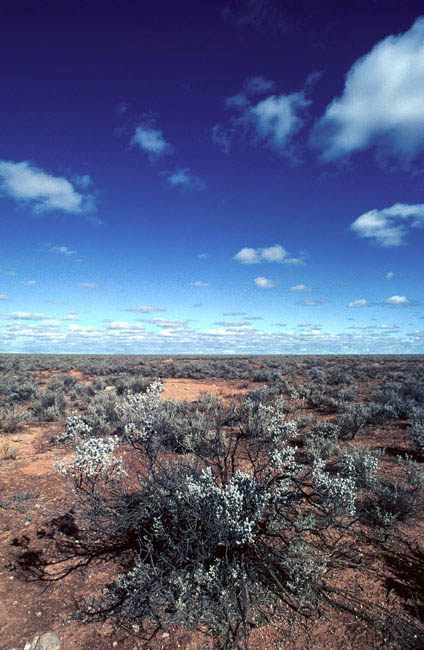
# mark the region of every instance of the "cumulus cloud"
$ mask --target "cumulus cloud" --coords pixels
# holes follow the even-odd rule
[[[160,173],[165,175],[168,185],[172,188],[177,188],[184,191],[201,191],[206,189],[206,183],[198,177],[192,174],[189,168],[181,168],[172,172],[170,171],[164,171]]]
[[[352,308],[356,308],[367,307],[372,306],[372,303],[365,299],[359,299],[348,303],[347,307]]]
[[[375,45],[371,51],[356,61],[347,74],[343,94],[329,104],[323,116],[315,125],[312,136],[312,144],[322,149],[323,159],[332,160],[347,156],[356,151],[364,150],[374,145],[380,146],[398,156],[411,159],[424,148],[424,17],[420,17],[405,34],[389,36]]]
[[[255,285],[260,288],[273,288],[278,284],[274,281],[266,278],[267,277],[260,276],[254,279],[254,281]]]
[[[173,153],[174,149],[164,138],[161,130],[141,125],[136,128],[134,135],[130,143],[137,146],[148,154],[153,159],[169,154]]]
[[[30,205],[34,213],[39,214],[48,212],[59,211],[77,214],[87,212],[94,208],[94,199],[93,195],[77,192],[71,182],[65,178],[52,175],[26,161],[18,162],[7,161],[3,160],[0,164],[0,192],[19,202]]]
[[[128,308],[123,311],[129,312],[140,313],[153,313],[164,312],[167,310],[158,307],[148,306],[138,306],[140,307]]]
[[[262,262],[273,262],[298,265],[296,264],[300,264],[300,258],[291,258],[283,247],[276,243],[275,245],[263,248],[257,248],[257,249],[246,247],[242,248],[237,254],[233,256],[233,259],[243,264],[256,264]]]
[[[380,210],[374,209],[360,216],[351,224],[350,229],[354,231],[359,237],[370,239],[373,243],[383,247],[393,247],[403,245],[408,229],[424,227],[424,204],[409,205],[407,204],[397,203],[390,207]]]
[[[312,288],[304,284],[298,284],[300,285],[295,285],[289,288],[289,291],[294,292],[311,292],[312,290]]]
[[[394,277],[394,273],[390,271],[391,272],[387,272],[385,276],[386,279],[392,279]]]
[[[395,307],[403,307],[411,305],[413,303],[405,296],[394,295],[383,302],[386,304]]]

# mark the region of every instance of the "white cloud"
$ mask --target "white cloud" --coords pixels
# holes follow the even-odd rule
[[[207,259],[209,258],[209,254],[205,253],[202,253],[198,254],[198,259],[203,260]]]
[[[306,299],[302,301],[299,304],[303,306],[317,306],[323,304],[328,303],[328,299]]]
[[[131,141],[131,145],[136,145],[153,157],[159,157],[164,155],[171,154],[174,150],[172,146],[164,139],[162,131],[151,128],[147,126],[138,126]]]
[[[76,251],[74,250],[69,249],[68,247],[63,245],[60,246],[54,245],[50,246],[49,247],[49,251],[57,253],[66,256],[71,256],[76,254]]]
[[[273,262],[282,262],[287,254],[280,244],[264,248],[254,249],[246,247],[240,250],[233,258],[244,264],[249,264],[258,263],[262,261]]]
[[[257,249],[246,247],[242,248],[237,254],[233,256],[233,259],[243,264],[256,264],[262,262],[273,262],[282,263],[290,265],[305,265],[303,258],[295,258],[289,257],[287,252],[280,244],[275,244],[275,245],[263,248],[257,248]]]
[[[246,79],[243,91],[226,99],[226,108],[233,112],[226,125],[217,124],[212,130],[212,139],[228,153],[231,145],[231,140],[239,133],[242,137],[246,137],[253,145],[266,147],[280,154],[292,156],[294,152],[289,148],[290,139],[304,124],[303,114],[311,102],[302,90],[291,94],[270,95],[254,103],[254,96],[266,93],[273,88],[274,82],[261,76]]]
[[[224,153],[228,154],[231,149],[231,137],[227,130],[219,123],[212,127],[211,132],[212,141],[219,146]]]
[[[141,313],[151,313],[164,312],[167,310],[158,307],[148,306],[140,306],[138,307],[125,309],[124,311],[128,312]]]
[[[290,287],[289,291],[294,292],[311,292],[312,290],[312,288],[304,284],[298,284],[300,285],[295,285],[291,287]]]
[[[360,216],[352,223],[350,227],[359,237],[371,239],[375,243],[383,247],[393,247],[402,245],[408,228],[420,228],[424,227],[424,204],[407,205],[407,204],[397,203],[390,207],[380,210],[374,209]]]
[[[63,321],[80,321],[80,319],[78,315],[74,312],[69,312],[63,319]]]
[[[1,319],[10,320],[44,320],[49,319],[48,315],[40,313],[17,312],[13,312],[8,314],[1,314],[0,317]]]
[[[191,283],[191,286],[202,287],[206,287],[210,286],[210,284],[209,282],[199,281],[195,281]]]
[[[85,282],[78,283],[79,288],[80,287],[97,290],[98,289],[100,289],[100,285],[96,284],[97,283],[86,282]]]
[[[4,301],[9,300],[9,296],[8,296],[4,294],[0,294],[0,301]]]
[[[254,279],[254,281],[255,285],[260,288],[273,288],[278,284],[274,281],[266,278],[267,277],[260,276]]]
[[[348,303],[347,307],[351,308],[355,308],[366,307],[372,306],[372,303],[365,299],[359,299]]]
[[[386,279],[392,279],[394,277],[394,273],[390,271],[391,272],[387,272],[385,276]]]
[[[187,327],[189,321],[185,320],[171,320],[158,317],[160,318],[142,319],[138,319],[142,321],[140,322],[150,323],[155,325],[160,328],[171,329],[176,329],[183,328]]]
[[[260,254],[258,251],[261,249],[255,249],[246,247],[241,249],[241,250],[232,258],[244,264],[255,264],[260,262]]]
[[[22,284],[26,286],[36,286],[36,284],[37,284],[35,280],[30,280],[26,281],[22,281]]]
[[[173,172],[169,171],[164,171],[160,173],[165,175],[167,182],[171,188],[177,188],[182,190],[197,191],[201,191],[206,189],[206,183],[198,177],[192,174],[191,173],[189,168],[180,168]]]
[[[265,146],[278,152],[283,153],[290,137],[300,129],[303,124],[300,114],[310,103],[302,92],[298,92],[289,95],[271,96],[259,102],[255,105],[244,111],[241,118],[242,122],[252,127],[255,133],[257,142]]]
[[[94,206],[94,197],[88,194],[84,195],[76,191],[70,181],[63,177],[57,177],[49,174],[25,161],[20,162],[0,161],[0,191],[4,194],[11,197],[17,201],[30,204],[34,212],[38,214],[53,211],[60,211],[72,213],[81,213],[91,211]]]
[[[273,89],[275,82],[271,80],[266,79],[261,75],[248,78],[244,83],[244,90],[247,96],[251,96],[263,94]]]
[[[267,262],[283,262],[284,258],[286,257],[287,253],[283,247],[277,244],[266,248],[260,249],[261,259]]]
[[[335,99],[328,105],[324,115],[315,126],[312,136],[312,144],[323,149],[323,158],[329,160],[347,156],[355,151],[364,150],[375,144],[391,150],[394,154],[411,159],[424,148],[424,18],[420,17],[406,33],[395,36],[391,35],[377,43],[369,53],[356,61],[346,75],[345,87],[342,96]]]
[[[402,307],[411,305],[413,303],[405,296],[404,296],[395,295],[385,300],[384,303],[390,305],[394,307]]]

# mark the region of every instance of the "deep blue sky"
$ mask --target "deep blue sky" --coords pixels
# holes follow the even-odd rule
[[[420,353],[424,352],[423,267],[424,228],[424,11],[421,3],[383,0],[344,3],[255,0],[174,3],[120,2],[16,3],[3,13],[0,38],[2,48],[0,121],[0,352],[242,353]]]

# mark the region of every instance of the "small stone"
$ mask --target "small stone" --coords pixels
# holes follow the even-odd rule
[[[39,617],[41,617],[42,613],[41,611],[37,612],[36,611],[36,616]]]
[[[38,640],[35,646],[34,650],[60,650],[61,644],[59,637],[53,633],[49,632],[42,635]]]
[[[162,634],[162,638],[168,638],[170,636],[169,633],[165,632]]]

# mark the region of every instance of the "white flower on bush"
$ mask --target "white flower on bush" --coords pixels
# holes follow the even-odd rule
[[[116,478],[125,474],[122,465],[122,459],[113,456],[113,452],[119,440],[115,437],[106,439],[100,438],[92,438],[77,445],[75,455],[72,461],[68,463],[56,463],[55,467],[62,475],[76,480],[90,479],[99,477]]]
[[[351,517],[355,516],[356,511],[355,504],[357,493],[357,488],[355,480],[351,477],[331,476],[324,471],[325,463],[321,458],[314,463],[312,471],[312,475],[314,486],[327,506],[334,509],[340,509],[346,512]]]
[[[139,394],[128,393],[124,399],[116,405],[116,412],[123,426],[126,439],[130,441],[137,439],[146,442],[154,432],[156,419],[160,408],[160,394],[163,389],[161,381],[154,381],[147,389],[145,393]]]
[[[236,545],[241,545],[253,541],[256,526],[262,518],[264,511],[272,496],[270,492],[251,475],[240,471],[235,472],[228,486],[217,485],[214,477],[210,468],[202,471],[199,477],[193,476],[188,476],[184,486],[178,493],[179,498],[188,501],[192,507],[204,512],[209,510],[211,522],[224,543],[228,538],[232,538]]]
[[[92,428],[85,422],[82,416],[75,412],[73,412],[67,417],[66,426],[66,430],[61,434],[57,438],[59,442],[66,442],[69,440],[77,440],[80,438],[85,438],[90,436],[92,432]]]

